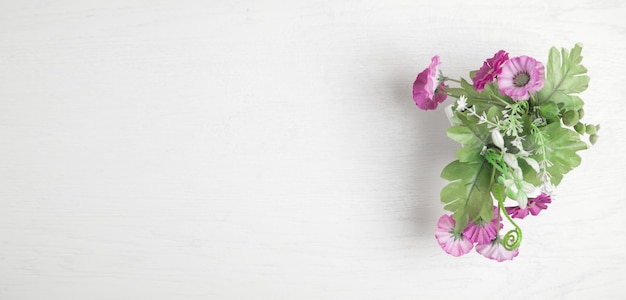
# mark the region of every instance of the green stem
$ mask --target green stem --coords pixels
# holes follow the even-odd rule
[[[521,242],[522,238],[522,233],[521,229],[512,219],[506,211],[504,204],[504,198],[503,194],[499,185],[495,185],[493,191],[494,196],[498,202],[498,209],[508,220],[515,228],[515,229],[508,231],[504,236],[502,242],[503,247],[507,250],[511,251],[518,248]],[[506,172],[506,167],[504,163],[502,158],[496,160],[494,159],[497,154],[495,153],[486,153],[485,158],[496,170],[501,168],[505,169],[500,172]],[[498,213],[498,224],[500,224],[500,213]],[[498,230],[497,234],[499,237],[500,230],[500,226],[498,225]]]
[[[471,100],[478,103],[483,103],[491,105],[496,105],[503,108],[504,107],[505,107],[510,104],[503,99],[494,96],[494,98],[487,98],[471,97]],[[493,101],[496,100],[498,101]]]
[[[539,100],[534,96],[536,95],[532,94],[531,93],[529,101],[532,106],[539,106]]]
[[[485,152],[484,157],[492,166],[503,174],[506,174],[508,171],[505,163],[503,163],[504,152],[499,153],[501,154],[496,153],[496,151],[492,149],[486,149]]]
[[[504,104],[504,106],[511,104],[511,103],[505,100],[504,98],[500,97],[499,96],[494,94],[493,97],[494,97]]]
[[[506,211],[503,203],[504,199],[501,194],[500,187],[496,185],[495,190],[495,195],[498,202],[498,206],[500,211],[515,228],[515,229],[508,231],[504,236],[502,242],[503,247],[507,250],[510,251],[517,249],[521,243],[522,239],[522,233],[521,229],[512,219]],[[500,230],[498,225],[498,236]]]
[[[547,169],[547,166],[549,162],[547,158],[547,152],[548,150],[545,144],[544,133],[540,131],[539,126],[538,128],[535,124],[531,124],[531,133],[535,138],[535,142],[539,150],[536,150],[533,152],[541,154],[541,162],[540,166],[542,174],[546,174],[547,176],[551,176]]]

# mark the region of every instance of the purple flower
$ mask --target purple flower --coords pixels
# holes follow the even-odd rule
[[[501,73],[498,77],[498,86],[501,93],[511,97],[514,101],[527,100],[531,97],[529,93],[535,93],[541,90],[544,84],[544,77],[545,69],[543,64],[528,56],[518,56],[507,61],[503,64]]]
[[[439,56],[434,56],[428,68],[418,74],[413,86],[413,99],[418,107],[423,110],[431,110],[436,108],[438,104],[444,101],[447,97],[445,90],[446,86],[443,81],[439,83],[437,82],[438,70],[440,64],[439,60]]]
[[[496,238],[499,223],[498,212],[498,208],[494,206],[494,216],[492,220],[488,222],[482,220],[477,223],[472,222],[464,229],[463,234],[465,236],[473,243],[482,244],[489,244],[492,240]]]
[[[551,203],[551,197],[547,194],[543,193],[538,196],[534,198],[529,199],[526,208],[523,209],[518,206],[510,207],[506,207],[506,211],[511,217],[516,218],[522,219],[526,217],[529,213],[535,216],[539,214],[541,210],[547,209],[547,204]]]
[[[460,256],[470,252],[473,247],[473,243],[465,237],[463,233],[454,233],[455,221],[451,216],[447,215],[442,215],[437,224],[437,228],[435,232],[435,236],[438,242],[441,247],[445,252],[454,256]]]
[[[502,66],[509,58],[507,52],[503,50],[499,50],[492,58],[486,60],[481,68],[477,72],[473,80],[473,86],[478,92],[482,92],[486,84],[493,81],[502,71]]]
[[[511,251],[505,249],[499,236],[490,243],[482,245],[476,245],[476,251],[487,258],[501,262],[505,260],[511,260],[519,254],[519,247]]]

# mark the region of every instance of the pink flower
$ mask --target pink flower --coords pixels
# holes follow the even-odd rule
[[[502,71],[502,66],[509,58],[507,52],[503,50],[499,50],[492,58],[486,60],[481,68],[477,72],[473,80],[473,86],[478,92],[482,92],[486,84],[493,81]]]
[[[498,77],[498,85],[501,93],[511,97],[514,101],[524,100],[528,100],[530,97],[529,93],[535,93],[541,90],[544,84],[544,77],[545,69],[543,64],[528,56],[518,56],[507,61],[503,64],[501,73]]]
[[[529,213],[535,216],[539,214],[541,210],[547,209],[547,204],[551,203],[551,197],[547,194],[543,193],[535,198],[528,199],[528,203],[526,208],[522,209],[518,206],[510,207],[506,207],[506,211],[511,217],[516,218],[522,219],[526,217]]]
[[[476,245],[476,251],[487,258],[501,262],[505,260],[511,260],[519,254],[519,248],[512,250],[513,251],[506,250],[502,244],[500,236],[488,244],[480,245]]]
[[[434,56],[428,68],[419,73],[413,85],[413,99],[418,107],[423,110],[431,110],[436,108],[438,104],[444,101],[447,97],[445,90],[447,87],[444,82],[438,83],[437,79],[438,73],[438,69],[440,64],[439,60],[439,56]]]
[[[496,238],[499,223],[498,216],[498,208],[494,206],[494,216],[492,220],[488,222],[482,220],[477,223],[472,222],[464,229],[463,234],[469,240],[473,243],[482,244],[489,244],[492,240]]]
[[[455,221],[451,216],[447,215],[442,215],[437,224],[437,228],[435,232],[435,236],[438,242],[441,247],[445,252],[454,256],[460,256],[470,252],[473,247],[473,243],[468,239],[461,233],[454,233]]]

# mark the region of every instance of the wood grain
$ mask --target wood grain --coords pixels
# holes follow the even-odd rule
[[[626,177],[623,153],[625,96],[626,6],[622,1],[531,1],[504,3],[500,1],[344,1],[323,1],[292,3],[280,1],[5,1],[0,4],[0,299],[423,299],[468,297],[520,299],[623,299],[626,263],[623,213],[626,198],[621,190]],[[473,253],[459,259],[446,255],[433,239],[435,222],[443,212],[438,195],[445,182],[438,177],[441,168],[452,160],[457,146],[444,135],[447,124],[443,111],[421,112],[412,103],[410,88],[416,74],[438,53],[447,76],[460,77],[502,47],[515,56],[525,54],[546,61],[549,46],[570,47],[577,42],[584,43],[584,62],[593,81],[584,95],[588,122],[602,124],[599,143],[583,155],[583,164],[566,177],[552,206],[538,218],[523,220],[524,238],[520,255],[514,261],[498,264]]]

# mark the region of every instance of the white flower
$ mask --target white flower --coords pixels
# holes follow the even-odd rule
[[[506,188],[506,195],[511,199],[517,201],[522,209],[526,208],[528,201],[528,194],[532,193],[536,189],[533,185],[523,180],[523,175],[520,167],[519,169],[514,169],[512,172],[507,172],[503,181],[503,183]]]
[[[472,114],[478,118],[479,118],[478,123],[479,124],[487,123],[487,116],[485,112],[484,111],[482,115],[478,115],[473,109]]]
[[[461,95],[457,102],[457,106],[456,111],[460,111],[460,112],[465,110],[468,108],[467,105],[467,98],[463,95]]]
[[[523,150],[523,146],[522,143],[524,139],[524,137],[517,136],[514,140],[511,141],[511,144],[520,150]]]
[[[541,191],[544,193],[552,195],[554,195],[555,190],[555,186],[553,185],[548,181],[549,182],[544,182],[541,187]]]

